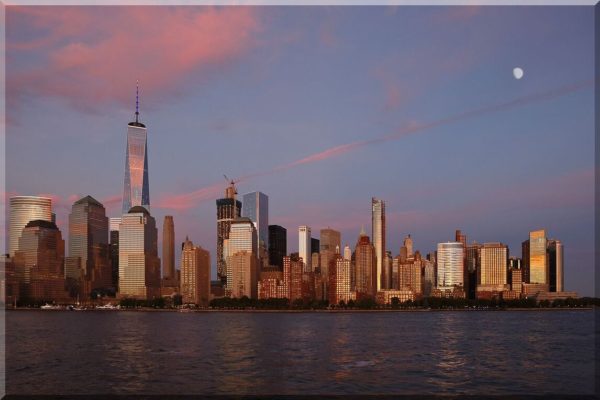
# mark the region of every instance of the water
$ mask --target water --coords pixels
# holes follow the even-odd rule
[[[381,394],[593,394],[595,353],[594,338],[594,311],[331,313],[221,313],[8,311],[6,336],[7,394]]]

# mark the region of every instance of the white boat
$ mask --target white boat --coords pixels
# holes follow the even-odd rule
[[[53,305],[46,303],[40,307],[40,309],[45,310],[59,310],[63,308],[62,306],[58,305]]]
[[[103,310],[116,310],[120,308],[120,306],[118,305],[115,306],[115,305],[109,303],[104,305],[98,306],[96,306],[96,309]]]

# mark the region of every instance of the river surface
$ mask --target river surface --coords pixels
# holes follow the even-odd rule
[[[477,395],[538,394],[594,394],[595,311],[433,312],[301,313],[207,313],[83,311],[6,311],[6,388],[8,394],[331,394],[473,394]]]

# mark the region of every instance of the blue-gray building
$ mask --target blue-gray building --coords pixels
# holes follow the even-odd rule
[[[242,202],[242,216],[251,219],[257,229],[258,246],[263,245],[266,250],[269,244],[268,201],[268,196],[261,192],[252,192],[243,195]],[[258,247],[256,250],[256,254],[258,254]]]

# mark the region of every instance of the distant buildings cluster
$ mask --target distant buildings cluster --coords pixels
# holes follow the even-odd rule
[[[122,216],[108,219],[104,206],[90,195],[73,203],[69,217],[68,252],[52,211],[52,199],[35,196],[10,197],[8,251],[4,261],[5,277],[2,288],[8,304],[17,300],[62,302],[87,301],[96,298],[128,298],[148,300],[160,297],[179,298],[182,303],[207,306],[214,297],[286,298],[292,301],[325,301],[336,304],[368,298],[387,305],[396,297],[399,301],[414,300],[424,297],[492,298],[513,299],[528,297],[544,299],[576,297],[576,293],[564,292],[564,250],[561,241],[547,238],[545,230],[532,231],[522,245],[521,257],[511,257],[507,246],[501,243],[468,243],[466,235],[457,229],[454,241],[439,243],[436,250],[424,256],[414,249],[413,238],[407,234],[396,256],[387,248],[385,201],[373,197],[371,203],[371,236],[362,228],[353,247],[342,246],[341,233],[329,227],[320,230],[319,239],[312,237],[313,229],[305,225],[298,227],[298,252],[289,254],[287,248],[287,229],[278,225],[269,225],[268,196],[260,192],[250,192],[238,200],[234,181],[229,182],[223,198],[216,200],[217,247],[216,252],[217,280],[211,282],[210,253],[187,238],[181,246],[180,269],[175,268],[175,224],[172,216],[166,216],[163,223],[162,260],[158,257],[158,231],[156,222],[150,211],[146,126],[139,121],[139,111],[136,106],[135,121],[128,124]]]

